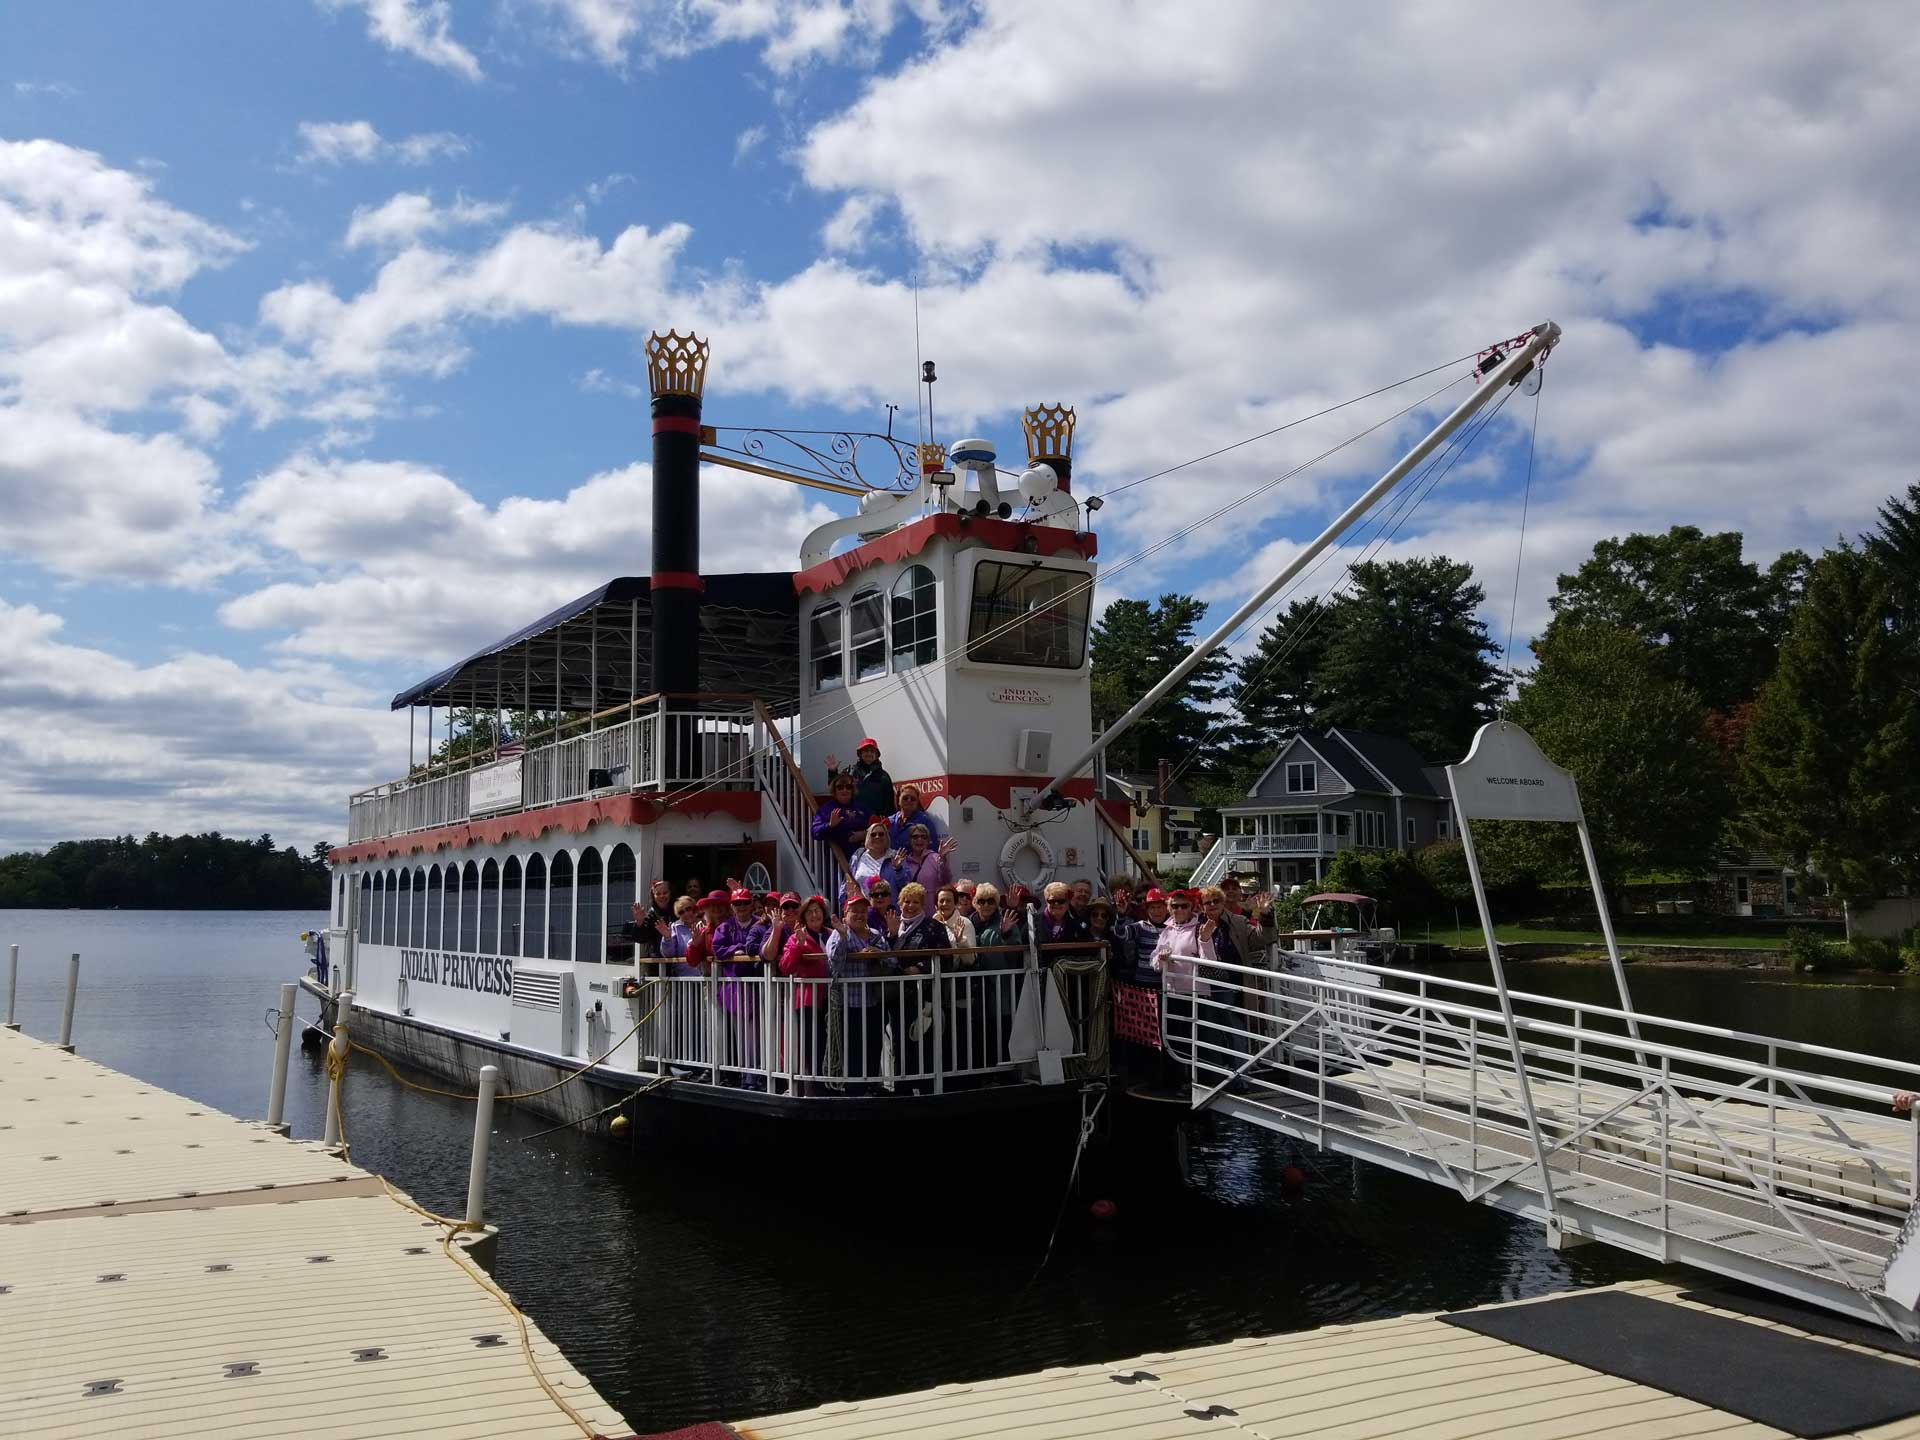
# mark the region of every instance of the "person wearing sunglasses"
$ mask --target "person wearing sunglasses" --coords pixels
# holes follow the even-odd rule
[[[1235,910],[1233,897],[1222,887],[1207,887],[1200,892],[1201,929],[1210,937],[1217,959],[1225,964],[1254,968],[1264,968],[1274,928],[1272,900],[1264,894],[1256,899],[1252,918]],[[1235,1008],[1230,1012],[1222,1012],[1221,1021],[1241,1033],[1227,1037],[1236,1049],[1249,1053],[1260,1043],[1260,1033],[1265,1029],[1267,986],[1261,977],[1223,973],[1215,987],[1215,998]]]
[[[1043,891],[1043,904],[1036,937],[1042,947],[1085,941],[1089,933],[1086,918],[1073,910],[1073,887],[1063,882],[1056,881],[1048,884]],[[1046,969],[1068,952],[1042,949],[1040,965]]]
[[[984,973],[981,984],[981,1003],[974,1007],[974,1020],[979,1028],[970,1051],[982,1065],[996,1064],[1006,1058],[1006,1033],[1014,998],[1010,983],[1001,973],[1023,969],[1027,931],[1024,914],[1019,908],[1004,905],[997,887],[983,881],[972,892],[976,938],[982,951],[994,951],[994,947],[1016,947],[1003,952],[978,954],[976,969]]]
[[[1211,987],[1196,975],[1196,961],[1213,961],[1217,958],[1212,940],[1216,927],[1203,928],[1197,912],[1195,891],[1177,889],[1168,897],[1170,914],[1150,960],[1151,968],[1160,974],[1166,999],[1165,1026],[1171,1058],[1185,1068],[1193,1063],[1195,1011],[1200,1000],[1211,995]]]

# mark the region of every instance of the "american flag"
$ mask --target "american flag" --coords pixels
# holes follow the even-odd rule
[[[525,743],[523,739],[511,734],[502,735],[497,751],[499,758],[505,758],[520,755],[525,751]]]

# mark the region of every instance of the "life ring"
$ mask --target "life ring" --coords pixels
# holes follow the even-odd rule
[[[1055,852],[1049,842],[1037,831],[1023,830],[1011,835],[1000,853],[999,868],[1004,884],[1010,889],[1019,883],[1036,892],[1053,878],[1055,863]],[[1015,871],[1015,864],[1023,851],[1031,851],[1038,862],[1037,876],[1031,879],[1024,879]]]

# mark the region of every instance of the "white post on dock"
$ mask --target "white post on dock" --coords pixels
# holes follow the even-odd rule
[[[348,1028],[353,998],[352,991],[344,991],[337,997],[336,1022],[333,1037],[328,1047],[327,1060],[329,1067],[339,1066],[343,1077],[346,1058],[349,1052]],[[342,1142],[341,1086],[329,1079],[327,1105],[323,1144],[327,1146],[339,1146]]]
[[[466,1215],[468,1226],[476,1228],[482,1225],[493,1106],[499,1079],[499,1069],[492,1064],[481,1067],[470,1168]]]
[[[7,993],[7,1002],[4,1028],[17,1031],[20,1027],[15,1018],[17,981],[19,958],[19,944],[12,944],[9,948],[9,973]]]
[[[270,1088],[266,1122],[268,1127],[282,1134],[287,1134],[289,1128],[283,1121],[284,1105],[295,1007],[298,988],[293,982],[281,985],[279,1010],[275,1030],[275,1048],[270,1079]]]
[[[60,1031],[59,1049],[67,1053],[72,1053],[74,1049],[71,1039],[77,992],[80,962],[80,955],[76,952],[71,954]]]

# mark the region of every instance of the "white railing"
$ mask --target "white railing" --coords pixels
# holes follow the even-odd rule
[[[558,740],[529,746],[521,757],[521,793],[518,803],[490,808],[489,815],[568,802],[615,791],[655,792],[693,786],[750,790],[760,783],[749,757],[753,743],[756,703],[746,698],[678,696],[637,701],[629,718],[624,710],[609,711],[609,723]],[[490,757],[475,755],[460,770],[392,782],[355,794],[349,801],[348,843],[429,829],[468,820],[470,771],[492,762]]]
[[[842,894],[842,882],[852,877],[846,858],[832,843],[813,838],[811,828],[818,801],[764,707],[756,704],[753,748],[759,785],[796,858],[800,861],[813,890],[833,902]]]
[[[1599,1239],[1665,1261],[1684,1261],[1885,1324],[1911,1336],[1920,1328],[1911,1309],[1885,1293],[1885,1273],[1913,1206],[1920,1161],[1920,1121],[1891,1113],[1895,1094],[1920,1089],[1920,1068],[1882,1057],[1516,992],[1514,1026],[1508,1028],[1489,986],[1313,955],[1293,974],[1199,962],[1193,993],[1168,993],[1165,1024],[1170,1050],[1191,1067],[1196,1105],[1221,1104],[1233,1113],[1319,1145],[1451,1185],[1464,1195],[1544,1221],[1559,1237]]]
[[[1106,1007],[1092,1008],[1089,977],[1034,969],[988,969],[947,956],[928,959],[926,974],[810,979],[765,975],[676,974],[659,982],[666,992],[641,1036],[642,1066],[666,1068],[688,1079],[808,1099],[907,1092],[935,1094],[979,1084],[1027,1080],[1032,1064],[1010,1054],[1009,1040],[1024,986],[1038,987],[1033,1003],[1059,1005],[1073,1039],[1062,1060],[1083,1058],[1092,1027],[1110,1024]]]

